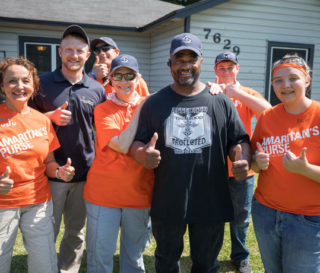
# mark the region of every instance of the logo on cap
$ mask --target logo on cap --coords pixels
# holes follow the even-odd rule
[[[128,63],[129,60],[124,56],[119,60],[123,63]]]
[[[188,36],[185,36],[184,35],[183,40],[186,44],[188,43],[192,43],[192,39]]]

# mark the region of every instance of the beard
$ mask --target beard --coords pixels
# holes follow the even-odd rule
[[[196,71],[192,69],[190,70],[181,70],[177,71],[177,80],[179,84],[179,85],[184,86],[191,86],[198,80],[199,76],[199,74],[195,72]],[[185,77],[183,76],[183,72],[187,72],[192,74],[191,75],[190,77]]]

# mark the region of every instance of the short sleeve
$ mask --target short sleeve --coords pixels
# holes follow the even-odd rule
[[[110,103],[106,104],[107,103],[104,103],[97,106],[94,111],[95,126],[96,130],[96,135],[98,147],[98,149],[103,150],[108,144],[111,138],[114,136],[120,135],[121,131],[120,123],[121,122],[117,121],[117,118],[115,114],[110,114],[110,111],[105,111],[105,107],[112,107]]]

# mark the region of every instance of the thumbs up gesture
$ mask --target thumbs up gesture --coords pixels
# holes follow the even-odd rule
[[[269,154],[264,152],[264,151],[261,144],[258,141],[256,144],[257,150],[255,152],[254,157],[254,161],[255,161],[257,165],[260,170],[267,170],[269,165]]]
[[[282,160],[284,168],[290,172],[302,174],[306,167],[308,163],[306,156],[306,152],[307,148],[305,147],[303,148],[302,149],[300,154],[298,157],[293,153],[290,151],[289,151],[284,155]]]
[[[102,58],[101,60],[100,58],[97,54],[96,57],[95,62],[92,68],[92,71],[95,75],[97,79],[101,79],[108,76],[109,72],[108,64],[105,61],[104,63]],[[108,60],[107,58],[104,59]],[[111,66],[111,63],[110,64]]]
[[[233,158],[232,167],[231,169],[235,179],[239,181],[241,181],[245,180],[248,174],[249,169],[249,165],[248,160],[244,159],[243,158],[242,148],[241,144],[234,145],[236,146],[231,147],[231,161]],[[247,145],[245,142],[244,145]]]
[[[66,164],[62,166],[58,169],[57,178],[59,178],[65,181],[66,182],[71,181],[75,174],[75,169],[72,165],[71,167],[71,159],[69,158],[67,158],[67,160]]]
[[[148,169],[152,169],[158,167],[159,164],[161,159],[160,152],[160,151],[155,149],[156,143],[158,139],[158,134],[155,132],[151,139],[143,148],[145,154],[144,163],[143,162],[144,167]]]
[[[57,125],[61,126],[65,126],[70,122],[72,114],[69,110],[65,110],[68,106],[68,101],[66,101],[66,102],[55,110],[47,113],[46,114],[50,119],[53,122]]]
[[[0,194],[6,194],[10,192],[13,186],[14,181],[13,180],[9,178],[11,171],[9,165],[8,167],[7,165],[6,170],[3,174],[0,175]]]

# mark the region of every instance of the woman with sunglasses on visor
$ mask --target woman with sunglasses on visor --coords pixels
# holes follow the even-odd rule
[[[113,272],[113,256],[116,250],[118,233],[121,227],[120,248],[120,273],[144,272],[143,253],[149,238],[149,232],[148,225],[153,185],[153,171],[146,169],[132,158],[122,152],[119,142],[119,136],[121,132],[128,131],[130,122],[142,99],[135,89],[140,77],[137,60],[131,55],[120,55],[112,61],[109,78],[114,89],[108,96],[108,100],[95,108],[94,118],[97,136],[96,143],[96,156],[89,171],[86,184],[84,188],[84,197],[86,201],[87,215],[87,232],[86,236],[87,258],[87,273]],[[127,141],[130,145],[132,141]]]
[[[254,171],[259,172],[258,185],[255,192],[252,208],[252,215],[255,232],[266,273],[320,273],[320,158],[319,154],[320,146],[320,103],[312,100],[306,96],[307,90],[311,82],[310,71],[309,67],[304,60],[296,55],[287,55],[274,63],[272,73],[272,85],[276,95],[282,103],[262,113],[257,123],[252,139],[252,145],[255,150],[253,166]]]
[[[28,101],[39,89],[39,80],[36,69],[30,61],[22,57],[4,59],[0,64],[0,85],[1,91],[5,96],[5,102],[0,105],[0,273],[10,273],[12,253],[19,227],[23,237],[23,241],[28,254],[28,272],[37,273],[54,273],[58,272],[56,251],[55,246],[52,214],[53,210],[52,199],[48,177],[58,177],[67,182],[73,178],[75,171],[71,165],[71,161],[68,157],[66,165],[60,166],[56,161],[53,153],[60,145],[50,121],[46,116],[28,106]]]

